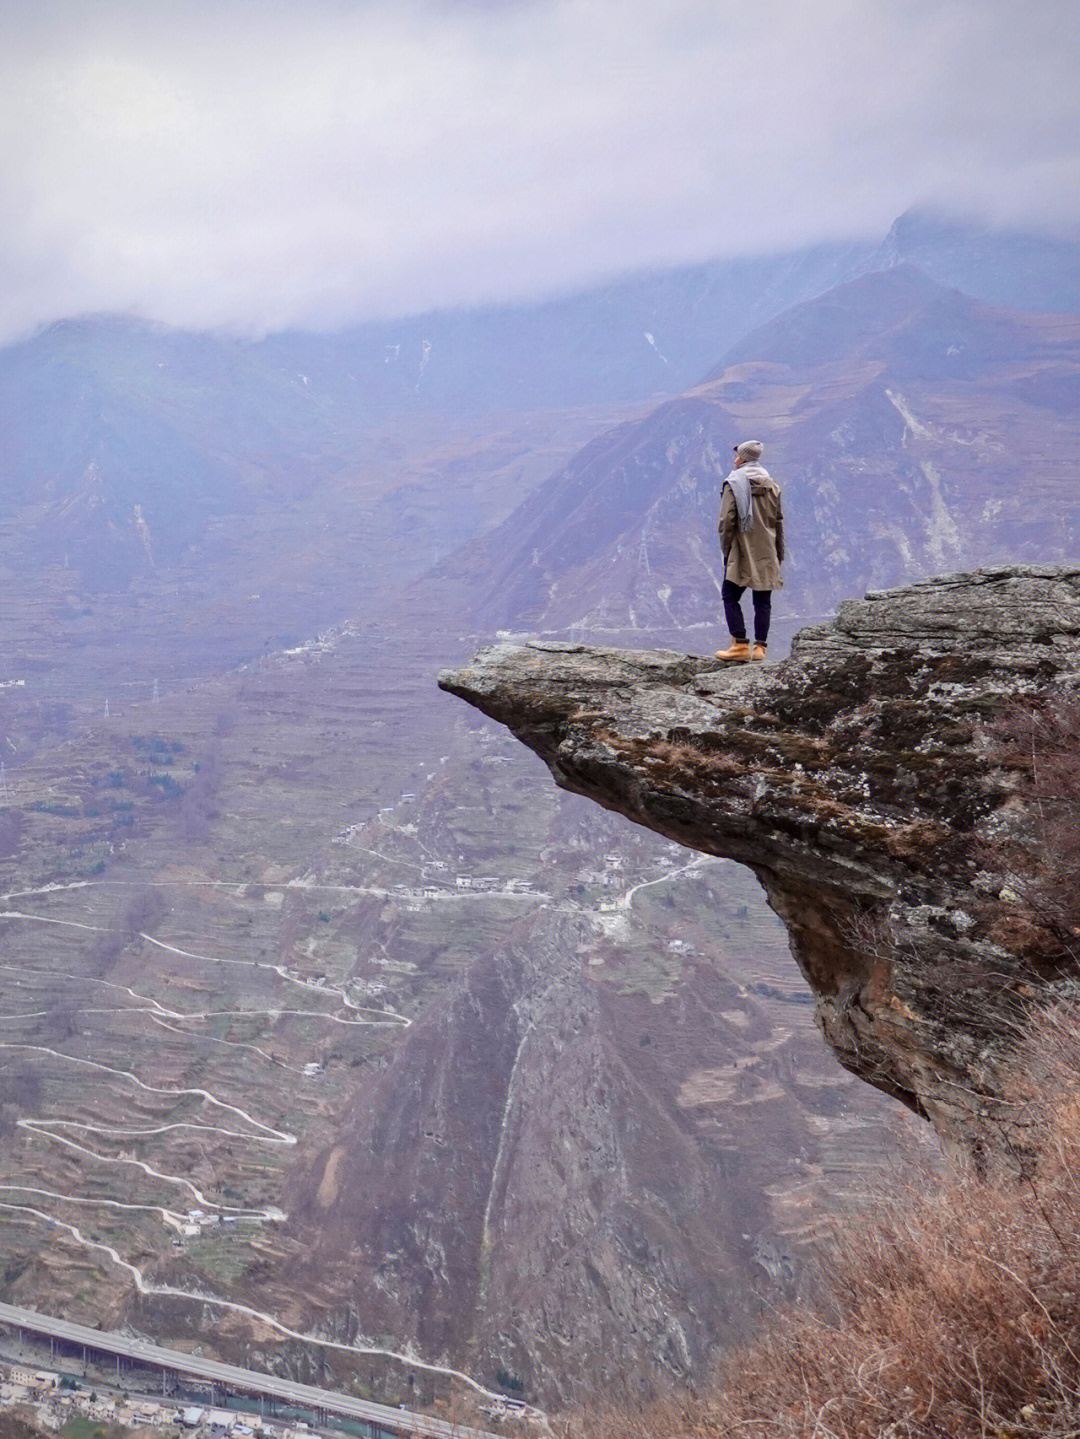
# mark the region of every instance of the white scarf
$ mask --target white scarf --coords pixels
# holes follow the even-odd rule
[[[735,502],[740,532],[748,534],[752,532],[754,522],[750,481],[745,472],[745,466],[732,470],[723,483],[731,487]]]

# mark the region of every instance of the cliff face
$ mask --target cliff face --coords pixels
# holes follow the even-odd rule
[[[814,992],[820,1026],[843,1066],[928,1117],[945,1138],[971,1145],[998,1097],[998,1072],[1021,1014],[1080,983],[1076,966],[993,857],[1005,836],[1035,837],[1017,773],[1002,766],[988,728],[1014,697],[1080,687],[1080,565],[990,569],[940,578],[843,604],[835,622],[801,632],[787,661],[775,666],[725,666],[711,658],[539,642],[487,648],[465,669],[440,675],[439,684],[505,724],[547,763],[557,783],[695,849],[749,865],[787,927],[793,954]]]

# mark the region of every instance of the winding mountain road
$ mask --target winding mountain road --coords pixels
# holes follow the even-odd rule
[[[274,1146],[295,1146],[298,1136],[261,1121],[248,1111],[200,1086],[165,1087],[148,1083],[130,1071],[58,1050],[51,1046],[0,1039],[0,1050],[36,1054],[109,1076],[148,1095],[194,1099],[251,1127],[243,1128],[181,1120],[151,1127],[121,1128],[71,1120],[18,1117],[17,1128],[63,1146],[97,1163],[138,1169],[150,1179],[185,1190],[204,1211],[257,1223],[281,1223],[287,1216],[278,1208],[251,1209],[218,1203],[203,1192],[189,1177],[165,1172],[134,1156],[104,1154],[69,1136],[73,1132],[116,1139],[148,1137],[178,1130],[219,1134],[230,1139]],[[200,1289],[155,1283],[112,1245],[93,1238],[51,1208],[0,1199],[0,1211],[65,1232],[79,1246],[102,1257],[128,1274],[140,1294],[196,1303],[251,1319],[294,1341],[362,1358],[384,1358],[412,1370],[449,1378],[494,1403],[502,1398],[463,1370],[423,1359],[411,1352],[363,1342],[345,1343],[295,1329],[272,1314]],[[295,1015],[346,1025],[410,1027],[408,1016],[355,1003],[341,986],[314,985],[280,965],[259,966],[253,961],[189,952],[143,932],[139,937],[152,946],[192,961],[267,969],[286,982],[336,999],[349,1015],[278,1007],[262,1010],[179,1012],[116,982],[43,969],[30,971],[41,976],[91,982],[124,994],[136,1002],[82,1013],[142,1014],[178,1034],[188,1033],[165,1022],[210,1019],[225,1014],[277,1017]],[[3,1183],[0,1193],[51,1200],[53,1204],[157,1214],[166,1226],[180,1232],[187,1216],[165,1205],[140,1203],[46,1189],[40,1186]],[[42,921],[106,933],[108,928],[10,910],[0,912],[0,918]],[[20,897],[90,886],[88,882],[21,892]],[[0,1016],[0,1023],[26,1020],[49,1011],[28,1011]],[[419,1434],[450,1434],[464,1431],[449,1428],[404,1430]],[[26,966],[0,965],[0,971],[27,974]],[[265,1059],[278,1063],[264,1051],[257,1050]]]
[[[281,1148],[295,1146],[298,1136],[260,1120],[246,1109],[201,1086],[167,1087],[148,1083],[128,1070],[66,1053],[47,1045],[0,1039],[0,1050],[35,1054],[104,1075],[149,1096],[195,1101],[228,1121],[220,1124],[184,1119],[147,1127],[98,1126],[81,1120],[20,1117],[15,1123],[25,1132],[63,1146],[97,1164],[134,1168],[159,1184],[171,1185],[189,1196],[206,1212],[262,1224],[282,1222],[287,1216],[278,1208],[247,1208],[219,1203],[204,1193],[188,1175],[169,1173],[129,1154],[105,1154],[80,1141],[96,1134],[105,1140],[142,1139],[180,1130],[220,1135],[232,1140]],[[272,1314],[204,1290],[156,1283],[112,1245],[91,1237],[53,1208],[65,1205],[158,1215],[165,1226],[181,1233],[187,1216],[177,1207],[59,1191],[41,1185],[0,1183],[0,1211],[65,1232],[74,1242],[127,1273],[139,1293],[205,1305],[255,1321],[294,1341],[359,1357],[378,1357],[458,1382],[482,1397],[496,1402],[501,1396],[453,1366],[420,1359],[414,1352],[361,1342],[347,1343],[294,1329]],[[94,983],[128,1002],[81,1010],[86,1014],[144,1016],[151,1024],[187,1038],[193,1026],[225,1017],[276,1019],[289,1016],[338,1025],[409,1028],[413,1020],[390,1009],[357,1004],[343,986],[313,982],[282,965],[191,951],[142,931],[138,935],[147,946],[193,963],[243,967],[275,975],[284,983],[336,1001],[340,1011],[282,1007],[183,1011],[114,981],[43,969],[30,971],[44,977]],[[689,862],[634,885],[603,908],[627,915],[641,889],[670,882],[716,861],[699,855]],[[551,897],[539,892],[446,890],[438,899],[485,902],[509,897],[529,904],[552,903]],[[110,927],[11,909],[0,910],[0,918],[108,933]],[[5,904],[68,890],[88,889],[111,882],[85,880],[13,892],[0,897]],[[306,878],[275,886],[394,897],[391,890],[374,886],[323,885]],[[254,1052],[265,1062],[303,1074],[256,1045],[207,1035],[211,1042]],[[485,1238],[490,1228],[491,1211],[503,1161],[504,1134],[501,1139],[484,1214]],[[19,1022],[48,1012],[38,1010],[0,1016],[0,1024]],[[418,1428],[401,1432],[432,1435],[464,1432],[447,1428]],[[543,1008],[541,999],[538,1012],[521,1033],[519,1056]],[[208,880],[183,883],[237,889],[236,882]],[[512,1081],[502,1118],[504,1131],[516,1090]],[[0,965],[0,970],[26,975],[26,966]],[[13,1202],[18,1194],[32,1202]]]

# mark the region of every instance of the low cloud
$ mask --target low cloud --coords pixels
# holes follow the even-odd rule
[[[1080,192],[1074,59],[1080,37],[1076,0],[817,0],[658,0],[520,0],[516,3],[290,0],[165,3],[12,3],[0,68],[3,125],[0,341],[64,315],[116,309],[183,325],[255,333],[287,326],[329,327],[406,312],[555,293],[627,270],[880,233],[910,204],[933,203],[1036,229],[1074,226]]]

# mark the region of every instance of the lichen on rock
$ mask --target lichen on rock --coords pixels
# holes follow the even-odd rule
[[[994,872],[995,846],[1028,822],[1015,774],[998,762],[989,727],[1013,701],[1080,688],[1080,565],[996,567],[938,578],[842,604],[835,621],[801,631],[787,660],[775,666],[739,666],[672,652],[629,651],[538,641],[483,649],[468,667],[440,675],[439,684],[507,726],[546,762],[558,783],[692,848],[747,864],[787,927],[794,956],[814,992],[818,1019],[827,1040],[845,1067],[929,1118],[946,1140],[981,1147],[1000,1098],[999,1075],[1024,1013],[1080,986],[1074,954],[1057,944],[1041,915]]]

